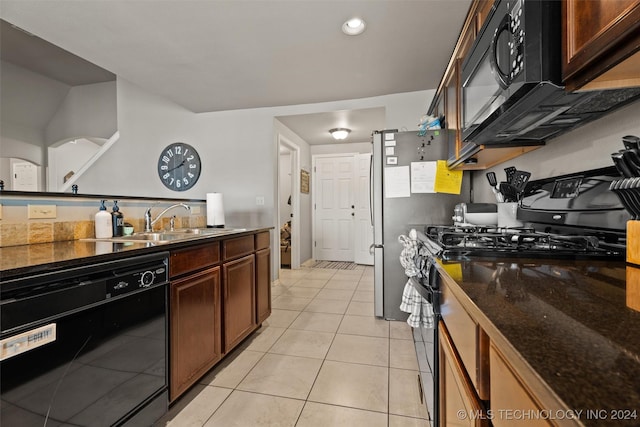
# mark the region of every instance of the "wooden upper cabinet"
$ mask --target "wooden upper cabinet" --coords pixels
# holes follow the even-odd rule
[[[640,0],[563,0],[563,80],[568,90],[585,89],[598,89],[640,86]]]
[[[478,0],[476,8],[476,23],[478,31],[482,27],[488,16],[494,4],[494,0]]]

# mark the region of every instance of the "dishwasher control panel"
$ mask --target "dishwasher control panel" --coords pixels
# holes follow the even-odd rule
[[[146,288],[167,283],[168,281],[168,269],[166,263],[155,263],[148,265],[143,265],[133,270],[122,271],[113,273],[113,277],[107,280],[106,285],[107,298],[118,296]]]

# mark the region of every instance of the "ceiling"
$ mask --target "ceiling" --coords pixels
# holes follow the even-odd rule
[[[75,1],[71,0],[2,0],[1,18],[105,69],[149,91],[160,95],[194,112],[205,112],[314,103],[362,98],[437,88],[472,0],[365,0],[348,1],[326,0],[110,0]],[[311,145],[331,143],[328,128],[347,126],[354,131],[344,142],[369,140],[370,130],[384,127],[384,111],[369,109],[282,117],[278,118]],[[341,32],[342,23],[356,15],[368,23],[365,32],[358,36],[347,36]]]

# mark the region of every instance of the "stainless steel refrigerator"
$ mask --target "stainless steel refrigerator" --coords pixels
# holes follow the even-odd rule
[[[431,171],[435,160],[446,160],[448,156],[448,136],[454,137],[450,130],[429,130],[426,134],[419,136],[417,131],[409,132],[384,131],[374,132],[371,183],[372,215],[374,230],[374,298],[375,316],[390,320],[406,320],[409,313],[401,312],[399,308],[407,278],[398,258],[403,248],[398,240],[399,236],[424,225],[452,225],[454,208],[457,203],[469,201],[469,177],[463,176],[461,194],[433,193],[422,192],[429,185],[430,173],[423,173],[424,169]]]

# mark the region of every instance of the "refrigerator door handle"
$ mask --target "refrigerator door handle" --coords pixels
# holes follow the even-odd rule
[[[374,181],[373,168],[373,152],[370,157],[369,184],[369,194],[370,216],[370,223],[373,228],[374,224],[374,214],[373,210],[374,210],[373,206],[374,186],[373,179]],[[370,249],[370,254],[373,254],[371,247]]]
[[[384,245],[380,244],[371,244],[369,248],[369,251],[370,255],[374,255],[375,249],[383,249],[384,247]]]

